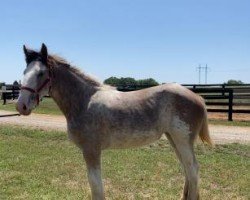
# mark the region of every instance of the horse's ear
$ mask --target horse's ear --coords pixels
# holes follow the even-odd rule
[[[42,46],[40,52],[42,56],[45,60],[46,61],[47,61],[48,55],[48,53],[46,45],[43,43],[42,42]]]
[[[25,60],[27,64],[32,60],[30,60],[31,50],[27,49],[25,45],[23,45],[23,49],[25,56]]]
[[[23,45],[23,50],[26,57],[28,56],[28,51],[25,45]]]

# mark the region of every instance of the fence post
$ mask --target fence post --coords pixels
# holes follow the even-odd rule
[[[14,85],[12,85],[12,100],[16,99],[15,98],[15,94]]]
[[[225,84],[223,84],[222,87],[223,91],[222,94],[224,97],[225,93]]]
[[[3,101],[3,105],[6,105],[6,101],[7,97],[6,98],[7,94],[8,93],[4,92],[2,93]]]
[[[229,91],[229,104],[228,117],[228,121],[233,121],[232,114],[233,116],[233,91],[231,88]]]
[[[4,84],[1,89],[2,89],[2,93],[3,105],[7,104],[6,103],[6,87]]]

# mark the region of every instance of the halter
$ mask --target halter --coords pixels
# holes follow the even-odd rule
[[[22,86],[20,89],[22,90],[26,90],[30,92],[35,94],[36,96],[37,106],[39,105],[40,99],[40,94],[39,94],[42,89],[49,83],[51,82],[51,80],[50,75],[43,83],[41,86],[36,89],[33,89],[29,87]]]

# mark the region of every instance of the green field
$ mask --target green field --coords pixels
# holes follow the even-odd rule
[[[43,99],[40,103],[38,107],[33,111],[34,113],[45,114],[60,115],[62,114],[58,107],[52,98],[43,98]],[[15,111],[16,111],[14,103],[8,103],[5,105],[2,104],[2,101],[0,101],[0,110]]]
[[[90,199],[90,192],[86,176],[86,168],[80,150],[73,145],[67,138],[66,133],[53,131],[49,132],[25,129],[17,127],[4,126],[0,126],[0,199],[75,199]],[[110,150],[104,151],[102,160],[103,170],[103,177],[107,199],[157,199],[161,200],[172,199],[179,199],[181,193],[183,181],[182,171],[171,148],[165,139],[151,145],[136,149],[124,150]],[[207,200],[214,199],[250,199],[250,146],[237,144],[223,145],[217,145],[212,149],[200,144],[196,146],[196,151],[200,166],[200,183],[201,199]]]

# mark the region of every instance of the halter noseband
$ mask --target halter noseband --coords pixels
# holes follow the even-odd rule
[[[41,86],[36,89],[33,89],[29,87],[22,86],[20,89],[22,90],[26,90],[30,92],[35,94],[36,95],[37,107],[39,104],[40,100],[40,96],[39,94],[42,89],[49,83],[51,82],[51,78],[49,74],[49,77],[45,80]]]

